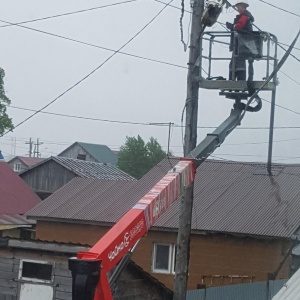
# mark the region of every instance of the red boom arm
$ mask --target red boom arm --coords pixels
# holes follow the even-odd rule
[[[91,299],[98,300],[113,300],[108,280],[107,274],[136,243],[139,239],[145,235],[150,228],[155,222],[181,194],[183,188],[191,184],[194,180],[195,169],[193,160],[183,159],[178,163],[131,209],[125,215],[87,252],[79,252],[77,255],[77,260],[88,261],[101,261],[102,265],[100,273],[100,279],[97,284],[94,295]],[[72,270],[73,280],[73,300],[79,300],[82,298],[74,296],[74,285],[77,281],[73,278],[77,275]]]

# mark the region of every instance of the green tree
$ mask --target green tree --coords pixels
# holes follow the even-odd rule
[[[15,127],[13,127],[12,119],[10,118],[9,117],[6,111],[7,111],[7,107],[11,102],[9,98],[5,95],[4,84],[5,71],[1,68],[0,69],[0,136],[7,130],[11,130]]]
[[[164,158],[166,157],[166,152],[163,151],[161,146],[155,138],[151,137],[147,143],[146,146],[148,158],[149,170],[152,168]]]
[[[126,141],[121,147],[119,152],[118,163],[118,167],[125,172],[129,174],[137,179],[139,179],[166,156],[166,153],[162,149],[162,148],[155,138],[151,137],[147,143],[145,144],[144,140],[138,135],[137,137],[126,137]]]

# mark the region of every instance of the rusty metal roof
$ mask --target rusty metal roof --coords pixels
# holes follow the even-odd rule
[[[56,156],[58,157],[51,157],[47,159],[36,165],[30,169],[25,171],[20,174],[21,178],[25,174],[32,172],[37,168],[38,168],[52,160],[73,172],[79,176],[85,178],[97,178],[113,180],[136,180],[136,179],[119,169],[115,166],[110,164],[87,161],[77,159],[62,157]]]
[[[194,203],[192,225],[193,231],[215,232],[289,238],[296,232],[300,225],[300,165],[274,165],[274,176],[270,177],[266,174],[266,165],[257,163],[245,163],[208,160],[198,168],[195,183]],[[75,179],[59,190],[38,206],[29,212],[30,216],[36,219],[43,218],[48,218],[74,220],[89,222],[98,222],[104,224],[117,222],[121,217],[128,210],[159,181],[178,160],[174,159],[165,159],[137,182],[105,182],[105,180]],[[162,217],[155,224],[156,228],[173,230],[178,228],[179,201],[176,201]]]
[[[23,180],[12,170],[8,164],[4,162],[0,162],[0,215],[21,215],[25,213],[31,209],[36,205],[42,201],[39,198]]]

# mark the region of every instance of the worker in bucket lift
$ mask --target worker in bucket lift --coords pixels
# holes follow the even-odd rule
[[[247,0],[243,0],[245,1],[240,1],[235,4],[235,7],[239,13],[234,20],[234,24],[227,22],[225,26],[233,32],[231,38],[230,47],[230,51],[233,51],[234,43],[237,43],[237,38],[236,40],[234,30],[240,34],[246,34],[253,31],[252,22],[254,22],[254,18],[250,12],[246,9],[249,5]],[[246,63],[245,58],[237,57],[235,59],[235,71],[232,70],[233,58],[231,61],[229,67],[229,80],[246,80]],[[248,81],[253,81],[254,70],[253,69],[253,58],[249,58],[248,61],[249,65],[248,74]]]

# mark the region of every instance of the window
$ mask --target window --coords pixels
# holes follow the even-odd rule
[[[44,281],[50,282],[52,279],[52,271],[53,265],[45,262],[27,261],[21,261],[20,274],[20,278],[33,281],[41,281],[46,282]]]
[[[32,235],[32,230],[28,228],[20,228],[20,237],[21,239],[30,240]]]
[[[21,164],[19,163],[15,163],[14,166],[14,171],[17,172],[21,172]]]
[[[153,252],[152,271],[156,273],[175,273],[175,267],[176,251],[176,247],[175,245],[167,244],[154,244]]]
[[[82,160],[86,160],[86,155],[84,154],[78,154],[77,157],[77,159]]]

